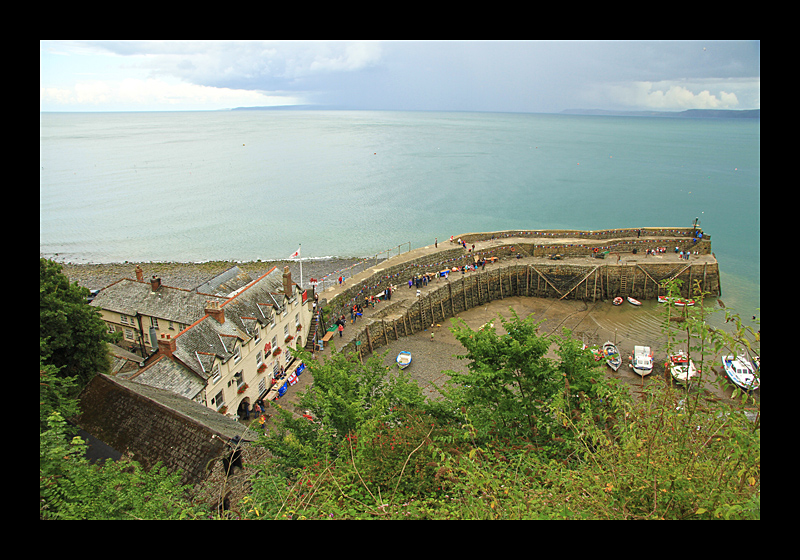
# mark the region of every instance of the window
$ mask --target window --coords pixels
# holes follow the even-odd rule
[[[271,343],[271,347],[273,351],[278,347],[277,342],[277,335],[273,337]]]
[[[257,323],[255,326],[254,341],[256,343],[260,342],[260,327]]]
[[[237,344],[235,348],[233,357],[234,359],[234,363],[238,363],[241,359],[241,349]]]
[[[128,323],[128,318],[126,315],[122,314],[120,316],[120,321],[123,325],[127,325]],[[131,324],[133,324],[133,322],[131,319]]]
[[[125,336],[126,340],[129,340],[134,341],[135,339],[133,330],[128,328],[125,328]]]
[[[223,397],[223,392],[221,389],[220,392],[212,399],[211,404],[218,410],[224,406],[225,406],[224,395]]]
[[[237,387],[241,387],[245,384],[244,382],[243,369],[242,371],[236,372],[234,375],[234,380],[236,381]]]
[[[215,384],[219,382],[221,378],[220,372],[220,368],[219,364],[215,364],[212,371],[212,380],[213,384]]]
[[[284,326],[284,338],[288,337],[289,333],[289,326],[288,324]]]
[[[154,317],[150,317],[150,322],[151,326],[157,329],[159,328],[158,321],[158,319]]]
[[[260,351],[258,351],[256,355],[256,365],[259,366],[262,364],[262,352]]]

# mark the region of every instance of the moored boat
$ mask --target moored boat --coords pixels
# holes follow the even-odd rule
[[[699,375],[699,372],[683,350],[679,350],[670,355],[667,362],[665,363],[665,367],[676,382],[686,385],[691,384],[693,379]]]
[[[614,344],[609,341],[605,342],[602,348],[603,352],[606,362],[611,369],[616,372],[621,365],[622,361],[621,357],[617,348]]]
[[[723,368],[727,376],[733,383],[744,390],[751,391],[760,388],[760,378],[756,375],[754,366],[744,357],[728,355],[722,357]]]
[[[640,306],[643,304],[638,300],[636,300],[636,299],[629,296],[626,298],[628,302],[635,306]]]
[[[695,301],[691,299],[685,300],[687,299],[677,298],[674,303],[675,305],[680,307],[687,306],[693,306],[695,303]]]
[[[412,356],[410,352],[405,351],[401,351],[398,355],[396,359],[397,364],[400,369],[404,369],[410,365],[412,361]]]
[[[634,352],[630,359],[630,365],[634,372],[642,376],[648,375],[652,372],[653,366],[653,354],[649,346],[634,346]]]
[[[623,298],[619,296],[616,296],[612,301],[613,305],[619,306],[620,305],[623,303]]]

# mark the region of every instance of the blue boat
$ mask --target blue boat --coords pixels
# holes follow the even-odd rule
[[[396,359],[397,364],[400,369],[404,369],[410,365],[412,360],[411,353],[406,351],[401,351],[398,355]]]

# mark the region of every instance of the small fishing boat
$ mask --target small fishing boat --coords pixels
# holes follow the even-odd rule
[[[693,306],[695,303],[695,301],[691,299],[687,300],[679,298],[675,300],[674,304],[677,306],[681,307],[686,306]]]
[[[396,359],[397,364],[400,369],[404,369],[410,365],[412,361],[412,357],[410,352],[405,351],[401,351],[398,355]]]
[[[613,305],[619,306],[620,305],[623,303],[623,298],[619,296],[616,296],[612,301]]]
[[[649,375],[652,371],[653,367],[653,354],[649,346],[634,346],[634,352],[630,359],[630,366],[635,372],[641,376]]]
[[[614,344],[608,341],[604,343],[602,348],[604,356],[608,365],[612,370],[616,372],[621,365],[622,361],[621,357],[617,348]]]
[[[640,306],[643,304],[639,301],[629,296],[626,298],[628,302],[635,306]]]
[[[756,376],[755,369],[751,363],[744,357],[728,355],[722,358],[723,369],[730,380],[736,385],[744,390],[751,391],[760,388],[760,378]]]
[[[671,298],[666,297],[668,296],[663,296],[659,295],[658,298],[658,303],[667,303],[669,302]]]
[[[686,385],[690,385],[693,378],[698,376],[699,372],[683,350],[679,350],[670,355],[665,365],[665,369],[669,371],[673,379],[677,382]]]

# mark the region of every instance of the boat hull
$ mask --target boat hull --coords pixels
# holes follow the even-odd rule
[[[760,388],[760,378],[756,376],[754,367],[744,358],[729,355],[723,357],[722,362],[724,372],[733,384],[747,391],[752,391]]]
[[[412,357],[410,353],[404,351],[399,353],[396,359],[396,363],[400,369],[404,369],[411,365]]]
[[[606,360],[607,365],[614,371],[616,372],[619,368],[621,366],[622,360],[618,350],[614,344],[610,342],[606,342],[603,346],[603,354]]]

